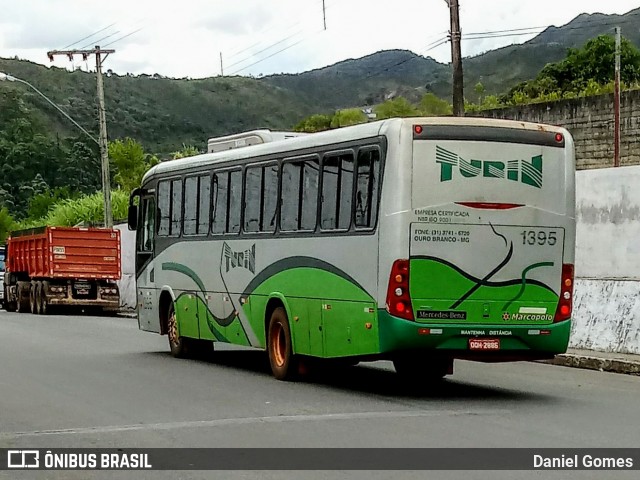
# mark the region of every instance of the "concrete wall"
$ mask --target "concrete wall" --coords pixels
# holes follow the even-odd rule
[[[623,353],[640,353],[640,166],[578,171],[576,177],[576,211],[577,221],[576,244],[576,277],[574,304],[574,322],[571,341],[571,347]]]
[[[484,111],[476,114],[493,118],[502,118],[557,125],[567,128],[573,136],[576,144],[577,169],[601,168],[613,165],[614,152],[613,141],[614,121],[613,94],[589,97]],[[622,92],[621,99],[621,165],[640,165],[640,90]]]

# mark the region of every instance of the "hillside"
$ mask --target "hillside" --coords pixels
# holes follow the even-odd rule
[[[261,82],[283,88],[305,97],[317,106],[319,110],[341,108],[350,106],[369,105],[383,102],[387,94],[402,95],[411,100],[417,100],[424,92],[425,85],[443,80],[448,75],[449,67],[430,58],[420,56],[408,50],[391,50],[378,52],[358,59],[349,59],[330,66],[298,74],[275,75],[264,77]]]
[[[450,66],[405,50],[391,50],[378,52],[358,59],[349,59],[330,66],[298,74],[274,75],[258,79],[242,77],[219,77],[196,80],[174,79],[144,75],[133,77],[114,74],[105,79],[106,104],[109,138],[135,137],[149,150],[161,154],[176,150],[183,144],[191,144],[203,148],[208,137],[255,128],[289,129],[301,119],[313,113],[328,112],[341,108],[377,104],[390,97],[401,95],[414,102],[427,92],[432,92],[444,99],[450,97]],[[502,93],[518,82],[535,77],[544,65],[564,58],[567,47],[577,47],[598,34],[612,34],[614,25],[622,26],[623,35],[636,45],[640,47],[640,8],[623,15],[583,14],[562,27],[550,27],[525,44],[509,46],[464,59],[466,97],[476,101],[473,85],[481,81],[488,93]],[[75,118],[78,122],[97,135],[95,88],[95,75],[80,71],[71,72],[13,59],[0,59],[0,70],[29,81]],[[23,85],[1,82],[0,93],[12,89],[20,92],[34,115],[51,133],[58,133],[63,137],[78,134],[73,126],[40,97]]]
[[[289,128],[303,117],[315,111],[312,104],[300,101],[295,92],[288,92],[249,78],[210,78],[197,80],[120,76],[114,74],[105,79],[105,97],[109,138],[130,136],[140,141],[152,151],[163,153],[177,149],[184,143],[203,147],[208,137],[259,127],[276,128]],[[31,62],[9,59],[0,59],[0,70],[29,81],[97,137],[97,115],[95,75],[80,71],[70,72],[57,68],[48,68]],[[18,83],[1,82],[0,93],[5,89],[19,90],[27,104],[52,132],[75,136],[77,132],[69,122],[35,92]]]
[[[515,84],[535,77],[540,70],[548,63],[559,61],[565,57],[567,48],[579,48],[590,39],[602,34],[613,35],[615,26],[621,27],[622,35],[637,47],[640,47],[640,12],[640,7],[623,15],[581,14],[563,27],[550,27],[529,41],[519,45],[513,45],[490,51],[478,56],[464,59],[466,95],[473,99],[473,86],[478,82],[482,82],[488,93],[502,93]]]
[[[430,91],[443,98],[447,98],[451,95],[450,67],[409,51],[394,50],[376,53],[356,60],[351,59],[331,66],[295,75],[276,75],[265,77],[262,81],[314,99],[319,108],[339,108],[377,103],[383,100],[385,95],[402,93],[410,99]],[[613,27],[621,26],[622,34],[635,45],[640,47],[640,7],[623,15],[581,14],[564,26],[548,28],[526,43],[508,46],[463,59],[465,79],[465,95],[475,101],[474,85],[479,82],[483,83],[487,93],[502,93],[518,82],[533,78],[546,64],[564,58],[567,48],[581,46],[589,39],[601,34],[613,34]]]

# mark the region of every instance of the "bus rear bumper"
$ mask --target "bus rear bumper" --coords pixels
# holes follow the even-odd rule
[[[384,310],[378,310],[380,341],[380,351],[384,354],[406,351],[419,351],[440,356],[486,362],[493,362],[548,359],[567,351],[571,326],[570,320],[545,325],[493,325],[471,324],[423,324],[405,320],[393,316]],[[482,339],[491,349],[483,350],[473,350],[471,340]]]

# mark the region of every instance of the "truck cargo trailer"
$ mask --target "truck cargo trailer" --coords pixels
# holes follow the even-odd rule
[[[3,305],[6,310],[42,314],[50,313],[52,309],[74,306],[98,310],[117,310],[121,302],[117,282],[121,277],[121,255],[120,232],[115,229],[72,227],[42,227],[12,233],[6,244],[6,269],[4,273],[4,294]]]

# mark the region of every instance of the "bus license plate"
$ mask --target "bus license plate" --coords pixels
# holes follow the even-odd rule
[[[500,339],[469,339],[469,350],[500,350]]]

